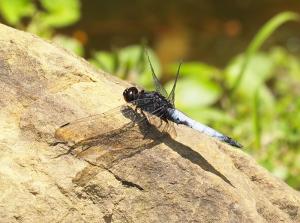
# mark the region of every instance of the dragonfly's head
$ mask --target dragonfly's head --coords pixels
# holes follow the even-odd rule
[[[124,100],[127,102],[131,102],[139,98],[138,97],[139,92],[137,88],[135,87],[131,87],[126,89],[125,89],[123,93]]]

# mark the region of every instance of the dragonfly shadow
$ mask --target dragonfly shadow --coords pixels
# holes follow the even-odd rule
[[[226,176],[225,176],[212,165],[200,154],[189,147],[181,143],[176,141],[172,138],[166,137],[163,141],[164,145],[165,144],[174,151],[178,153],[179,155],[202,168],[204,170],[212,173],[219,177],[231,186],[234,187],[234,185],[230,182]]]
[[[151,141],[156,142],[156,145],[162,143],[166,145],[181,156],[182,157],[197,165],[204,170],[214,174],[220,178],[231,186],[234,187],[232,183],[230,182],[226,176],[225,176],[213,166],[200,154],[189,147],[179,142],[174,139],[166,132],[162,132],[157,128],[149,123],[138,123],[139,128],[140,132],[144,135],[145,139],[151,139]],[[149,147],[150,147],[155,145],[149,145]],[[134,116],[128,116],[130,118]],[[151,128],[151,131],[149,131],[149,128]],[[140,152],[146,148],[143,149],[139,151]]]
[[[121,160],[135,156],[145,150],[150,149],[162,143],[166,145],[182,157],[197,165],[204,170],[212,173],[219,177],[230,185],[234,187],[230,181],[220,172],[211,165],[203,156],[187,146],[173,139],[169,130],[173,128],[170,123],[164,121],[158,117],[152,116],[151,120],[143,113],[139,113],[131,107],[127,107],[121,111],[124,117],[131,120],[119,128],[103,133],[103,132],[83,140],[69,147],[69,150],[65,153],[58,156],[59,156],[71,153],[77,157],[83,159],[92,165],[96,166],[100,166],[108,169]],[[157,119],[155,123],[155,118]]]

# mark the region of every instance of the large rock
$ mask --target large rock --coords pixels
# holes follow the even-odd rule
[[[177,126],[177,138],[164,137],[145,146],[132,148],[119,145],[118,149],[106,150],[100,147],[93,150],[95,163],[71,153],[62,156],[66,151],[66,146],[55,145],[54,132],[60,125],[78,118],[102,112],[123,103],[122,92],[128,84],[93,68],[84,60],[51,43],[42,40],[35,36],[0,25],[0,85],[1,89],[0,104],[0,222],[248,222],[300,222],[300,197],[298,193],[263,169],[248,154],[187,128]],[[110,124],[114,126],[120,124],[120,120]],[[124,139],[131,136],[124,134]],[[112,147],[119,142],[114,142]]]

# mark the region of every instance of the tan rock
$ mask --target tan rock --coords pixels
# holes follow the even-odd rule
[[[90,115],[100,113],[123,103],[122,92],[128,84],[93,68],[84,60],[51,43],[44,41],[33,35],[0,25],[0,107],[0,222],[248,222],[300,222],[300,194],[259,166],[248,154],[185,127],[177,126],[177,138],[164,137],[156,141],[150,140],[147,146],[139,147],[130,140],[127,148],[120,146],[119,141],[112,142],[112,150],[106,150],[98,145],[86,151],[87,156],[62,155],[67,148],[61,145],[53,145],[55,130],[64,123]],[[111,124],[115,127],[123,123],[121,119]],[[140,131],[136,131],[136,135],[142,140]],[[132,137],[124,133],[121,137]]]

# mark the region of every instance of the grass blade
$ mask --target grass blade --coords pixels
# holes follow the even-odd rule
[[[268,37],[270,37],[275,30],[280,26],[285,23],[289,21],[299,21],[300,16],[296,13],[287,11],[278,14],[269,20],[259,31],[255,36],[248,47],[246,51],[244,60],[241,67],[240,71],[230,91],[231,96],[232,95],[238,87],[241,81],[246,69],[248,64],[252,57],[258,50],[262,45]]]

